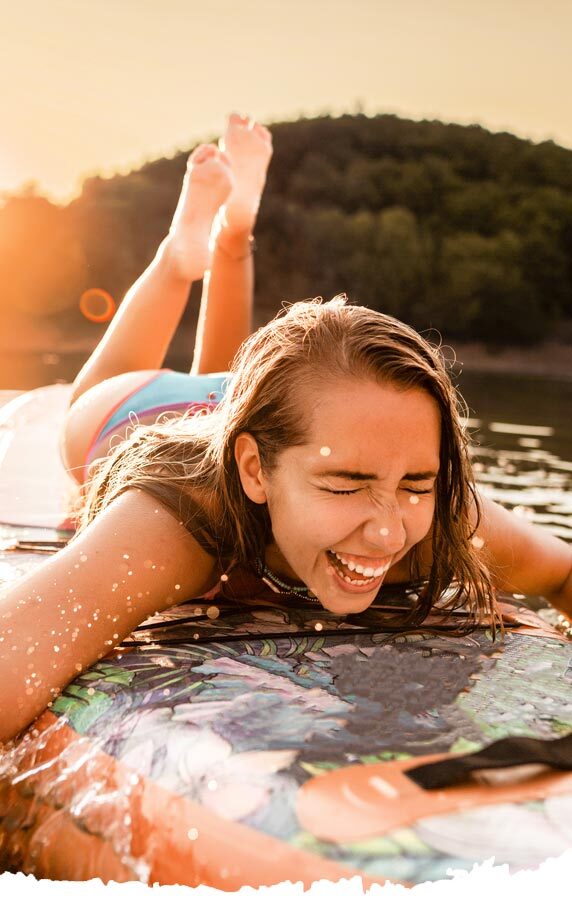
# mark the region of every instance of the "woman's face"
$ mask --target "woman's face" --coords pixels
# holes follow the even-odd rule
[[[274,542],[267,550],[267,564],[278,574],[303,581],[327,610],[340,615],[361,612],[373,602],[389,568],[401,559],[430,532],[435,506],[435,483],[439,466],[440,416],[436,401],[422,389],[400,389],[366,380],[333,384],[304,397],[312,413],[307,443],[282,451],[273,470],[259,475],[272,523]]]

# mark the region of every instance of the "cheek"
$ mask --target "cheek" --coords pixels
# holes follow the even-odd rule
[[[419,497],[419,504],[411,504],[408,498],[402,506],[403,522],[409,541],[416,543],[424,538],[431,529],[434,520],[435,506],[435,502],[434,497]]]

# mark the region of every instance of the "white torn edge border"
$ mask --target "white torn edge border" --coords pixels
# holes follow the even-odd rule
[[[455,898],[462,900],[481,900],[485,897],[501,897],[505,900],[523,900],[545,896],[553,900],[569,900],[572,880],[572,849],[557,859],[549,859],[536,869],[509,874],[507,865],[494,866],[494,858],[474,867],[470,872],[452,870],[449,879],[419,884],[409,889],[396,884],[376,885],[366,891],[359,877],[334,883],[324,880],[318,881],[305,893],[301,883],[286,882],[275,886],[256,889],[245,887],[231,895],[242,900],[298,900],[308,897],[312,900],[355,900],[365,897],[375,900],[437,900]],[[167,886],[150,887],[136,882],[103,884],[100,879],[80,882],[37,880],[31,875],[3,873],[0,877],[0,895],[3,900],[37,900],[75,900],[80,889],[83,900],[135,900],[147,897],[150,890],[154,892],[154,900],[213,900],[217,898],[229,900],[230,893],[209,887]]]

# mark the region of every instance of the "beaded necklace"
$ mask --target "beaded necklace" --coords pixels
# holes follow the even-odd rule
[[[315,602],[319,602],[315,594],[308,589],[305,585],[299,586],[290,585],[283,581],[274,573],[269,568],[260,558],[257,558],[255,565],[258,575],[265,584],[275,593],[283,595],[296,595]]]

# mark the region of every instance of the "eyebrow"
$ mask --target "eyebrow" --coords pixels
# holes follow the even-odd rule
[[[354,470],[338,469],[333,470],[322,470],[316,473],[316,477],[329,477],[346,479],[347,480],[360,482],[367,481],[379,481],[378,476],[374,473],[367,473]],[[401,480],[404,481],[419,482],[437,478],[438,472],[431,470],[413,473],[406,473]]]

